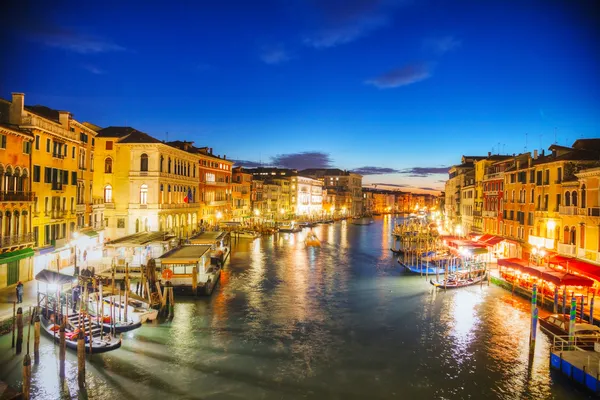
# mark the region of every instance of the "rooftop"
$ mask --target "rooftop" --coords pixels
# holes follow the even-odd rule
[[[209,245],[188,245],[176,248],[158,258],[162,260],[162,264],[173,264],[183,262],[196,262],[205,254],[210,250],[211,246]]]

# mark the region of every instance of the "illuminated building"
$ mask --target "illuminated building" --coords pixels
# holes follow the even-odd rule
[[[453,166],[449,169],[449,178],[446,182],[445,189],[445,208],[446,228],[452,232],[456,226],[461,226],[461,189],[465,184],[466,173],[474,169],[474,162],[482,159],[486,157],[472,156],[462,156],[461,164]]]
[[[236,167],[232,169],[232,217],[233,221],[242,222],[246,218],[251,217],[252,211],[251,204],[252,174],[248,173],[241,167]]]
[[[232,175],[233,161],[227,160],[225,156],[221,157],[213,154],[213,148],[204,147],[193,150],[199,158],[200,205],[201,209],[200,218],[201,222],[211,224],[216,224],[218,219],[229,220],[232,218]]]
[[[361,215],[364,210],[362,188],[362,175],[339,169],[328,169],[322,168],[320,169],[306,169],[299,172],[300,175],[320,180],[323,184],[323,187],[327,192],[330,202],[326,202],[325,209],[329,210],[333,209],[338,211],[345,207],[348,211],[349,215]]]
[[[199,195],[199,158],[189,142],[179,142],[165,143],[131,127],[110,127],[99,130],[96,138],[95,173],[93,191],[94,197],[103,199],[105,209],[104,215],[107,239],[113,239],[143,231],[157,231],[170,232],[181,238],[189,236],[198,229]]]
[[[34,239],[31,229],[31,213],[33,201],[33,194],[31,190],[31,150],[33,142],[33,136],[29,130],[22,129],[3,119],[0,123],[0,288],[16,285],[18,281],[30,281],[34,275],[33,271]],[[0,102],[0,111],[3,116],[9,116],[9,102]]]

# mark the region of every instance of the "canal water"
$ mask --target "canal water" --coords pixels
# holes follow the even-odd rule
[[[306,248],[303,239],[306,233],[282,234],[253,241],[241,239],[234,243],[231,257],[224,268],[221,283],[211,298],[180,300],[176,305],[174,321],[157,324],[150,324],[125,335],[122,349],[93,357],[87,365],[87,387],[84,393],[77,390],[75,353],[68,351],[68,382],[61,386],[58,381],[58,349],[43,336],[41,365],[33,367],[33,399],[75,398],[112,399],[540,399],[580,399],[589,397],[549,369],[549,340],[540,331],[534,357],[528,357],[529,303],[498,287],[485,285],[438,292],[422,277],[405,274],[390,250],[394,218],[382,217],[367,227],[341,222],[313,228],[322,243],[322,248]],[[20,384],[22,356],[16,358],[10,348],[10,335],[0,338],[0,378],[17,388]]]

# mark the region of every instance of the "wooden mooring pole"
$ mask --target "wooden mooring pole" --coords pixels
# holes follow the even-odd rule
[[[78,381],[79,387],[84,387],[85,383],[85,345],[84,332],[80,329],[78,334],[77,347],[78,369]]]
[[[16,352],[16,354],[20,354],[22,352],[23,336],[23,311],[21,307],[20,306],[17,310],[16,318],[17,328]]]
[[[34,319],[34,363],[39,364],[40,357],[39,353],[40,341],[40,317],[38,313],[36,313],[36,315]]]
[[[12,343],[11,348],[14,348],[15,346],[15,337],[16,319],[16,303],[17,302],[13,301],[13,311],[12,330]]]
[[[23,399],[28,400],[30,397],[31,375],[31,365],[30,348],[30,344],[31,324],[28,324],[27,346],[26,347],[27,349],[26,354],[23,360],[23,368],[22,372],[23,376]],[[30,316],[31,314],[31,306],[30,308]]]
[[[66,322],[66,317],[61,322],[60,328],[59,351],[59,377],[61,381],[65,379],[65,370],[66,348],[66,340],[65,336]]]

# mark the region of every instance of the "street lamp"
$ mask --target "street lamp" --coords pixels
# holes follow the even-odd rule
[[[72,235],[73,240],[71,241],[71,245],[74,249],[74,256],[75,254],[74,261],[74,276],[79,276],[79,268],[77,265],[77,240],[79,236],[79,232],[74,232]]]

